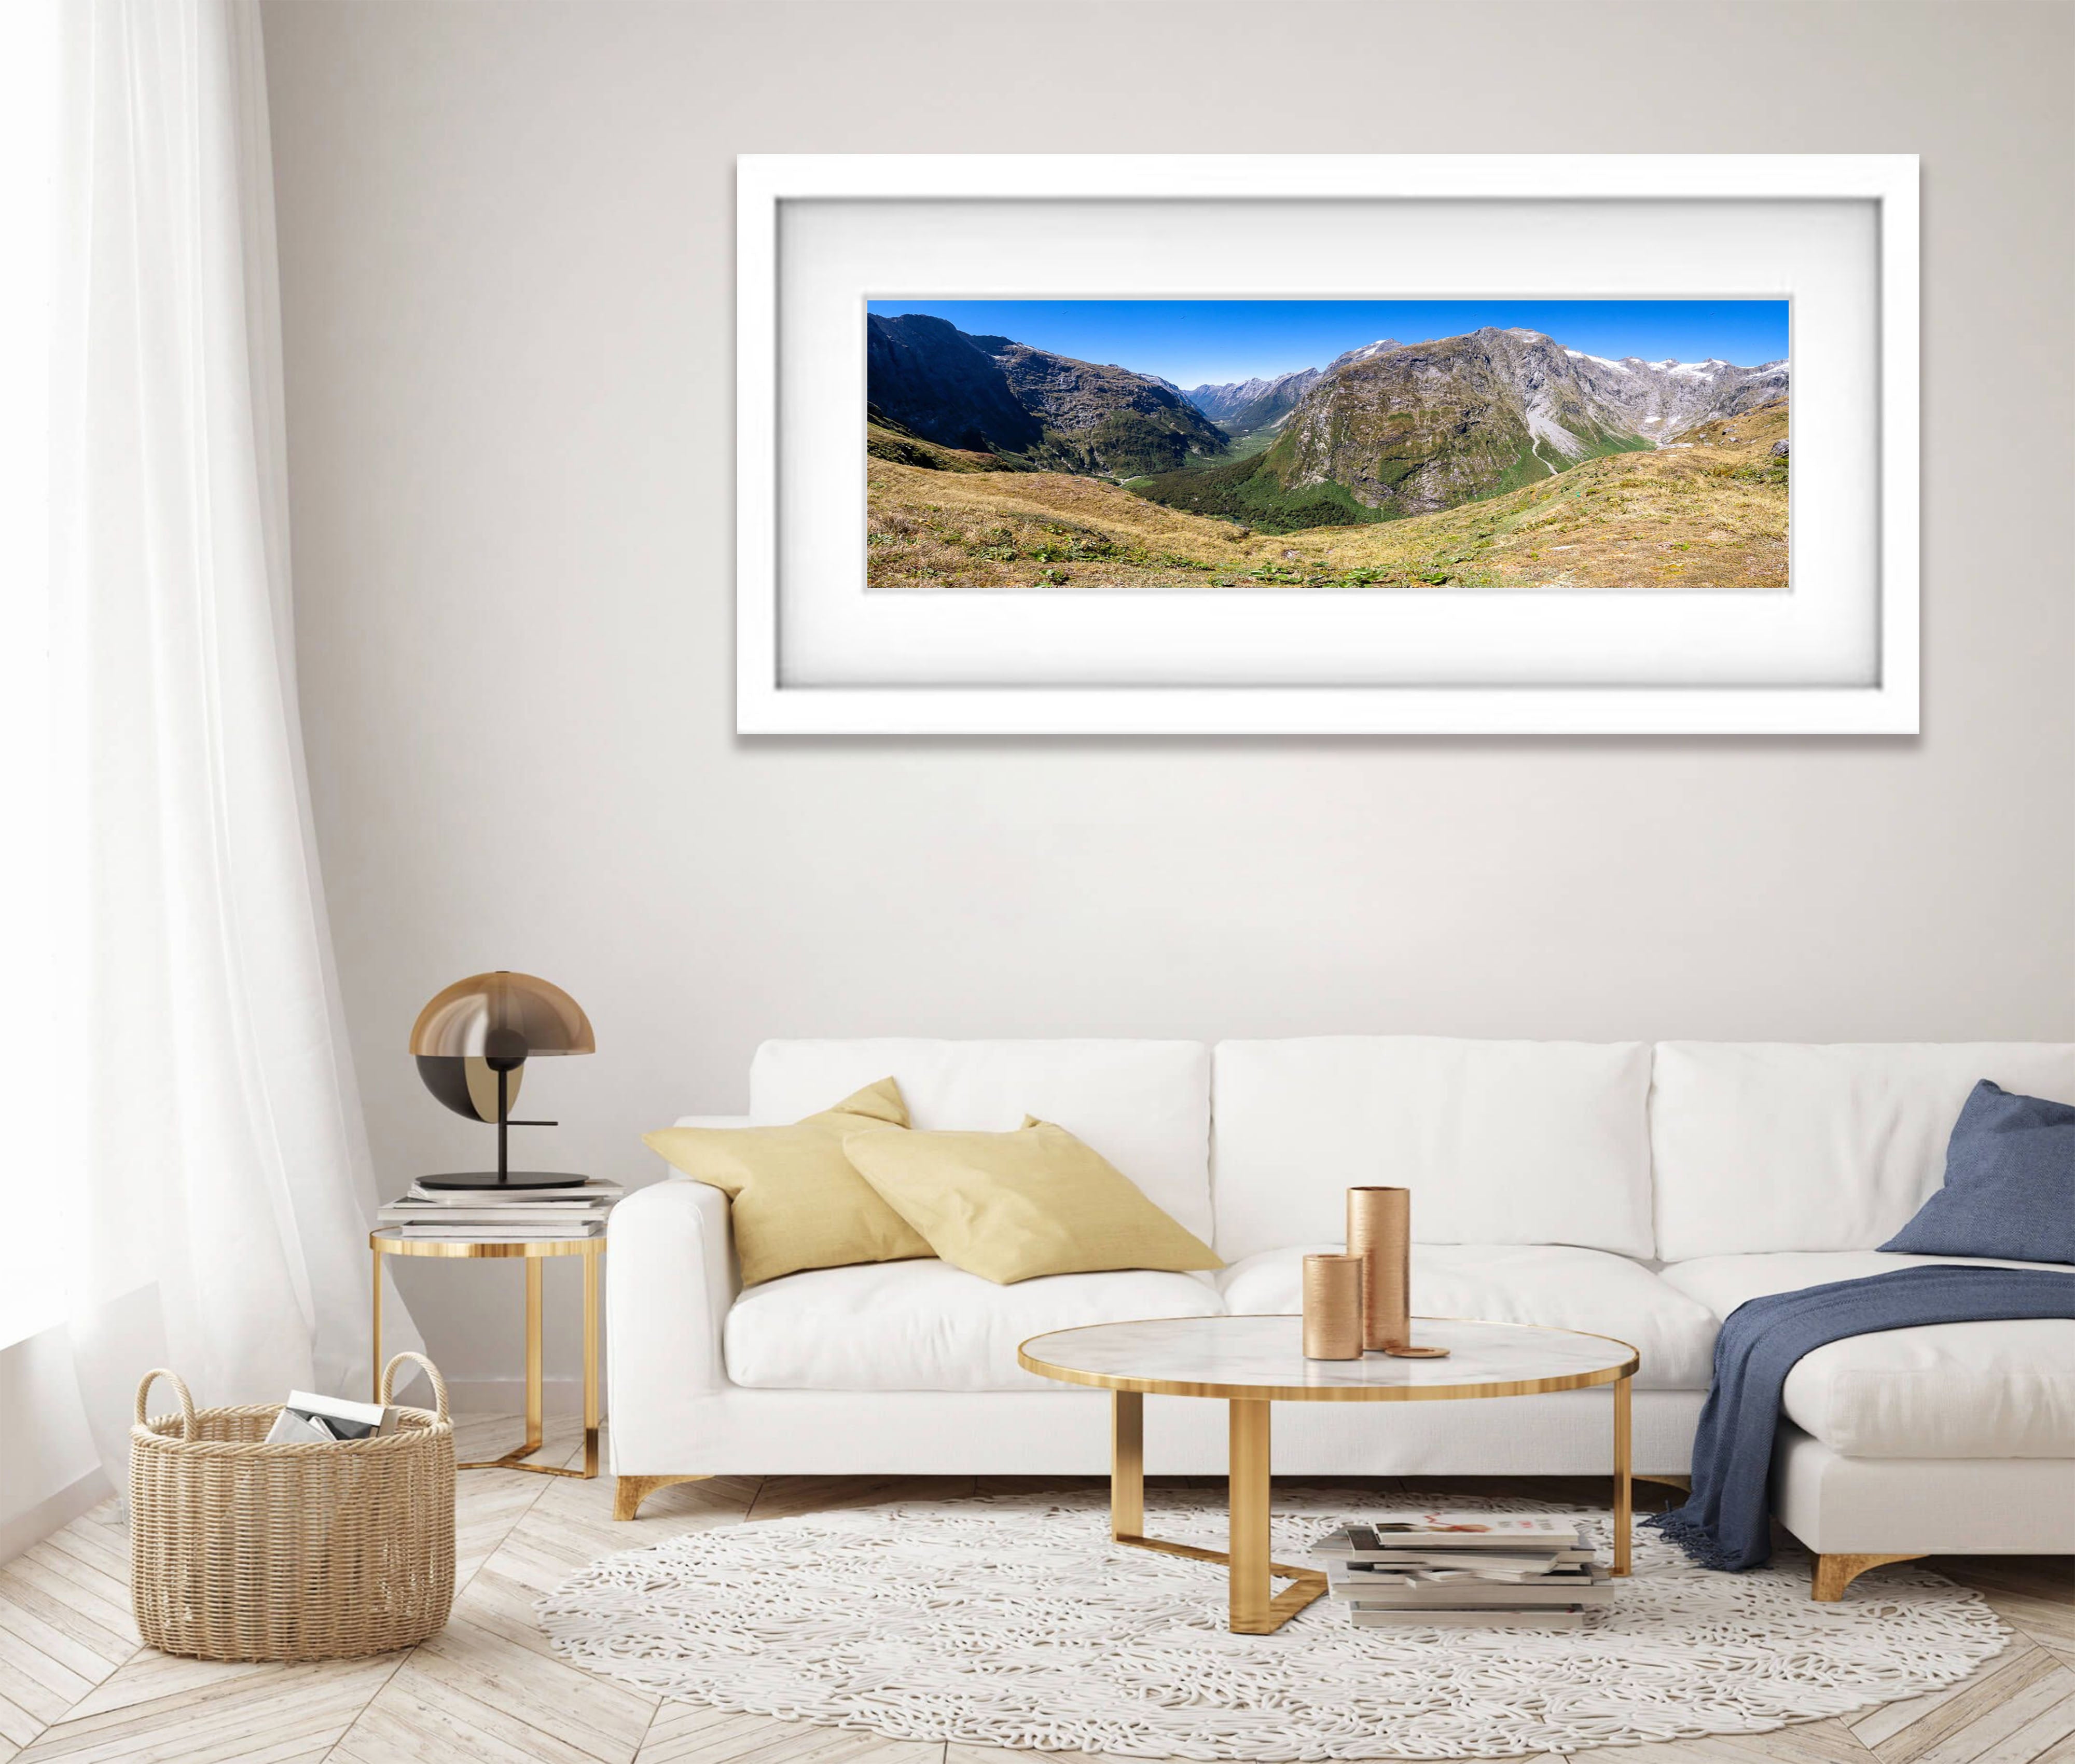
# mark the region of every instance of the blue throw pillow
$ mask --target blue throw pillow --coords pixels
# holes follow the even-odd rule
[[[1982,1080],[1969,1095],[1949,1141],[1945,1184],[1895,1236],[1880,1247],[1885,1251],[2075,1264],[2075,1106],[2007,1092],[1992,1082]]]

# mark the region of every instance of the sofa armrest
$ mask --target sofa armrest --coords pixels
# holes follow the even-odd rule
[[[607,1344],[610,1403],[615,1425],[638,1426],[640,1416],[669,1409],[688,1396],[719,1390],[727,1385],[722,1329],[738,1288],[727,1196],[718,1189],[685,1178],[673,1178],[633,1192],[612,1208],[608,1219]]]

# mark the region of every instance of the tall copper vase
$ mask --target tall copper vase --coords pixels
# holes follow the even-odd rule
[[[1411,1341],[1409,1265],[1410,1190],[1384,1186],[1350,1187],[1347,1195],[1347,1251],[1362,1258],[1362,1337],[1365,1350],[1406,1358],[1447,1358],[1449,1349],[1415,1344]]]
[[[1410,1190],[1401,1187],[1359,1186],[1348,1189],[1347,1197],[1346,1245],[1348,1254],[1363,1257],[1362,1302],[1362,1341],[1365,1350],[1389,1352],[1410,1346],[1409,1284]]]

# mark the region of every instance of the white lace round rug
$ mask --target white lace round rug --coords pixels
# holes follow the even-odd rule
[[[648,1692],[739,1712],[872,1731],[899,1739],[1211,1760],[1487,1758],[1763,1730],[1849,1712],[1952,1685],[2004,1646],[2007,1631],[1978,1595],[1925,1571],[1890,1569],[1828,1605],[1810,1600],[1806,1559],[1733,1576],[1700,1570],[1652,1531],[1637,1530],[1634,1578],[1619,1584],[1616,1605],[1581,1630],[1359,1629],[1327,1598],[1265,1638],[1228,1633],[1222,1568],[1112,1543],[1104,1500],[1095,1494],[1006,1497],[891,1506],[709,1529],[599,1561],[540,1601],[543,1624],[557,1650],[575,1663]],[[1298,1563],[1319,1534],[1418,1497],[1278,1491],[1273,1536],[1277,1559]],[[1147,1523],[1152,1534],[1218,1548],[1225,1527],[1220,1495],[1149,1489]],[[1577,1517],[1606,1546],[1607,1513],[1546,1503],[1456,1499],[1451,1511],[1542,1511]]]

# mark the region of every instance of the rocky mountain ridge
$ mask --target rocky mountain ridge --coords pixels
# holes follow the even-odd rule
[[[1242,382],[1201,385],[1183,391],[1182,395],[1207,416],[1222,425],[1242,429],[1260,424],[1240,420],[1241,414],[1261,404],[1280,406],[1274,414],[1280,414],[1293,406],[1324,374],[1323,369],[1307,368],[1269,378],[1255,377]]]
[[[882,415],[901,429],[947,448],[1016,456],[1017,463],[1076,472],[1127,476],[1172,470],[1195,457],[1227,452],[1230,438],[1166,381],[1110,364],[1095,364],[1039,350],[1002,336],[965,334],[945,320],[916,313],[890,317],[868,315],[868,420]]]
[[[1391,339],[1385,338],[1344,352],[1328,363],[1325,371],[1328,373],[1354,362],[1367,360],[1406,346]]]
[[[1565,348],[1563,351],[1581,383],[1605,405],[1626,416],[1638,432],[1655,439],[1667,439],[1700,423],[1741,414],[1789,392],[1789,362],[1783,359],[1753,366],[1741,366],[1717,358],[1697,364],[1671,359],[1652,362],[1633,356],[1617,361]]]
[[[1521,487],[1603,454],[1649,449],[1694,426],[1786,398],[1789,377],[1784,361],[1747,368],[1719,360],[1698,363],[1595,358],[1533,330],[1487,327],[1461,336],[1352,351],[1307,389],[1265,452],[1196,471],[1168,474],[1137,488],[1156,501],[1272,528],[1359,523],[1431,512]]]
[[[1393,339],[1382,339],[1342,353],[1322,368],[1300,369],[1269,378],[1254,378],[1243,382],[1200,385],[1181,394],[1202,412],[1234,435],[1245,435],[1280,424],[1315,384],[1341,367],[1402,347]]]
[[[998,337],[975,337],[971,341],[991,358],[1022,408],[1046,427],[1067,433],[1093,429],[1119,410],[1168,418],[1193,429],[1211,448],[1222,447],[1225,437],[1181,395],[1155,379],[1112,365],[1089,363]]]
[[[1639,425],[1636,398],[1618,399],[1580,370],[1570,352],[1540,333],[1486,327],[1464,336],[1435,340],[1352,361],[1314,388],[1286,424],[1265,467],[1286,489],[1337,482],[1365,507],[1390,514],[1428,512],[1554,474],[1584,458],[1655,445]],[[1626,388],[1634,375],[1615,370],[1609,383]]]
[[[1017,453],[1042,444],[1042,427],[1018,400],[999,366],[967,336],[944,320],[912,313],[892,321],[872,314],[867,317],[868,404],[929,441],[961,449]]]

